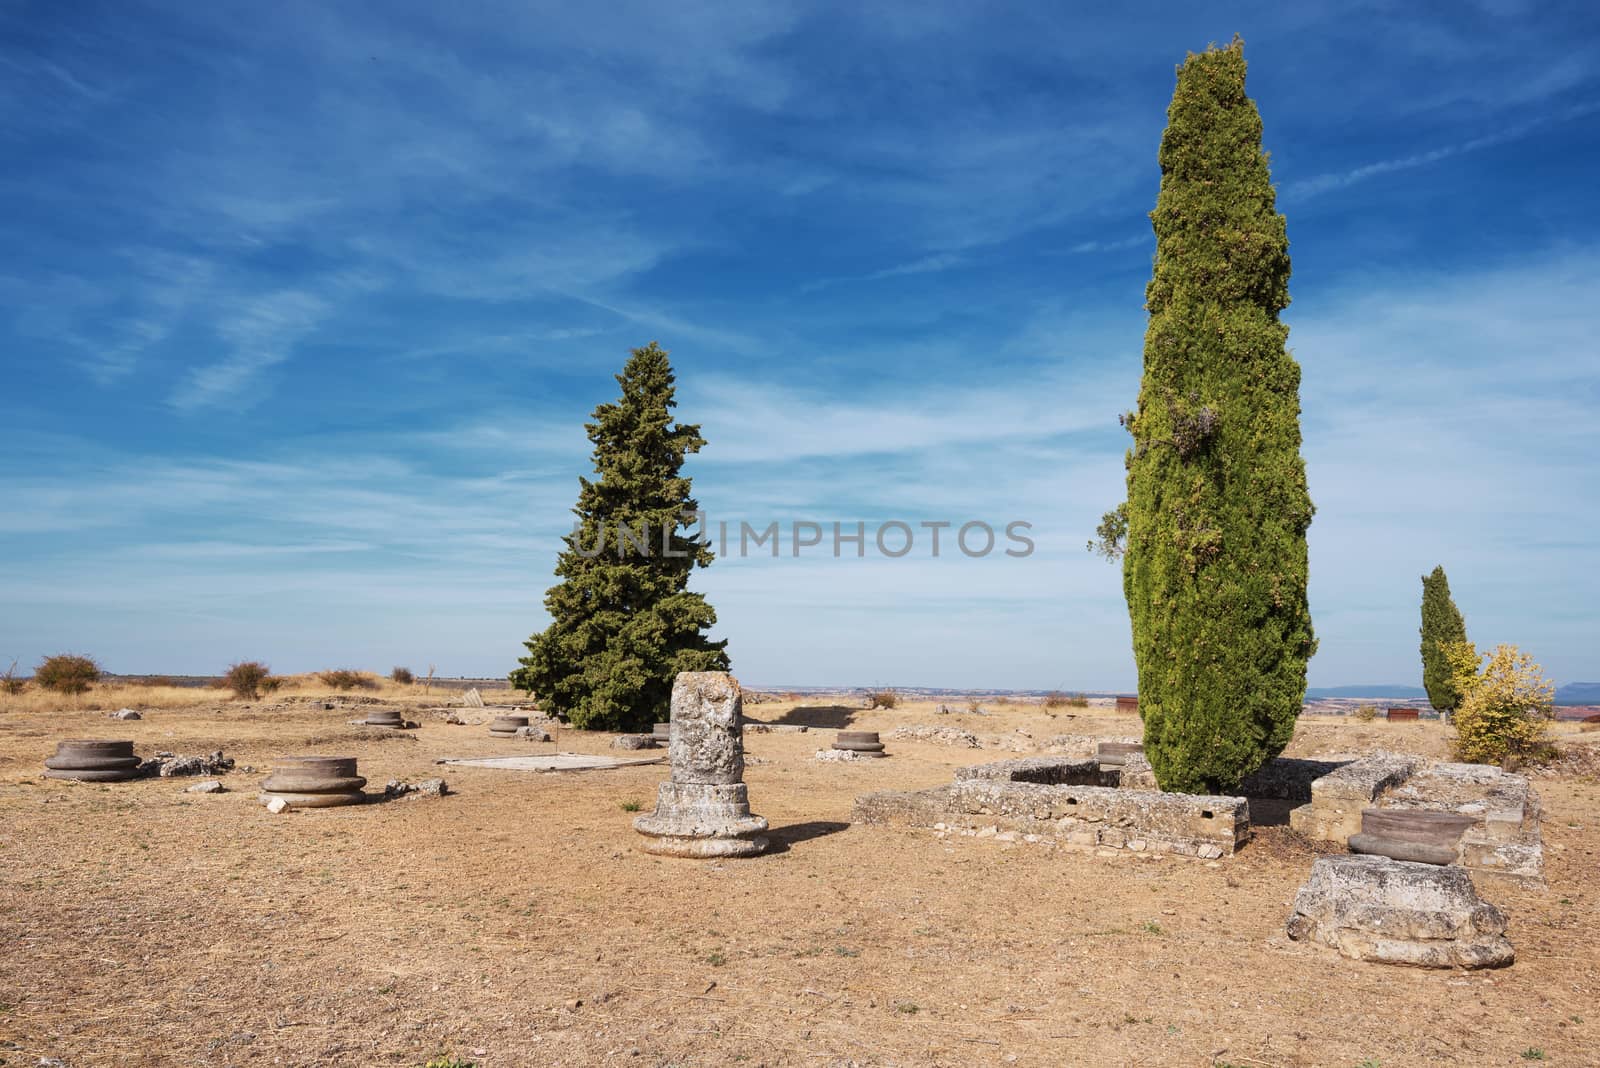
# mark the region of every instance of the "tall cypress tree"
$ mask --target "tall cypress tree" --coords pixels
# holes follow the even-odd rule
[[[1465,642],[1467,637],[1463,618],[1451,595],[1446,574],[1442,566],[1437,566],[1430,575],[1422,577],[1423,592],[1421,604],[1420,649],[1424,685],[1431,707],[1448,714],[1459,706],[1462,696],[1450,668],[1448,657],[1441,647],[1442,643]]]
[[[710,547],[684,535],[685,519],[697,510],[689,479],[679,473],[686,456],[705,445],[698,425],[672,424],[670,410],[677,404],[668,353],[653,342],[634,351],[617,381],[623,392],[618,402],[599,405],[587,427],[598,481],[581,478],[574,533],[567,536],[555,573],[561,581],[547,592],[544,604],[553,622],[526,642],[527,654],[509,676],[514,687],[536,693],[544,710],[565,714],[575,726],[586,729],[643,730],[667,718],[673,681],[679,671],[727,670],[726,641],[710,642],[704,634],[716,621],[715,612],[702,595],[686,589],[691,570],[711,563]]]
[[[1227,791],[1286,747],[1304,699],[1307,662],[1316,650],[1307,598],[1307,531],[1313,515],[1300,448],[1299,366],[1286,350],[1287,330],[1278,315],[1287,304],[1290,269],[1285,220],[1277,211],[1258,109],[1245,92],[1246,67],[1241,40],[1188,57],[1179,68],[1159,156],[1162,179],[1152,222],[1158,244],[1146,301],[1149,318],[1137,411],[1123,418],[1135,441],[1127,457],[1129,497],[1117,520],[1125,523],[1124,585],[1131,618],[1147,754],[1163,789],[1192,793]]]

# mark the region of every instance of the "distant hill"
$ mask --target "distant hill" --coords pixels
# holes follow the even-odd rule
[[[1600,705],[1600,683],[1588,682],[1573,682],[1558,687],[1555,693],[1554,703],[1559,706],[1586,705]]]
[[[1306,699],[1349,698],[1397,698],[1411,700],[1419,700],[1426,699],[1426,692],[1422,687],[1394,684],[1388,685],[1361,685],[1330,687],[1317,687],[1307,688]]]

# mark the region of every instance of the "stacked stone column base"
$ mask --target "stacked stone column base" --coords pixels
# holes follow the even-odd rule
[[[750,812],[746,784],[698,784],[666,782],[659,785],[656,812],[635,818],[634,826],[645,838],[644,850],[651,854],[694,857],[751,856],[765,851],[770,843],[763,833],[769,828],[766,819]]]
[[[768,849],[767,820],[750,812],[747,789],[743,781],[742,703],[738,681],[726,672],[684,672],[676,676],[671,699],[670,743],[671,779],[660,785],[655,812],[635,818],[634,827],[645,838],[644,851],[659,855],[706,858],[752,856]]]

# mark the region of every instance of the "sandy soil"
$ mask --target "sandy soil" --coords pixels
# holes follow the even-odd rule
[[[749,734],[751,806],[772,822],[777,850],[759,859],[710,863],[650,857],[638,851],[630,807],[650,806],[664,766],[543,775],[472,768],[445,768],[454,796],[269,816],[254,795],[274,756],[310,752],[355,754],[370,781],[436,775],[435,757],[556,751],[607,752],[608,737],[564,732],[549,746],[491,739],[483,726],[448,726],[429,715],[420,731],[386,738],[347,724],[353,710],[221,703],[112,724],[98,711],[0,714],[0,1064],[135,1065],[416,1065],[445,1052],[490,1068],[543,1064],[748,1065],[1483,1065],[1599,1063],[1596,783],[1591,775],[1541,779],[1550,889],[1540,892],[1480,880],[1480,890],[1509,912],[1518,963],[1495,973],[1422,972],[1354,962],[1286,940],[1282,924],[1316,849],[1281,826],[1265,826],[1238,856],[1219,862],[1069,852],[848,824],[852,798],[871,789],[943,784],[957,765],[1002,758],[1007,752],[891,740],[891,760],[829,765],[811,759],[828,732]],[[141,753],[222,749],[256,772],[234,771],[223,795],[186,795],[182,778],[95,786],[43,780],[41,762],[61,737],[133,737]],[[750,706],[750,717],[888,730],[900,724],[948,723],[1024,748],[1056,733],[1137,734],[1131,715],[1007,706],[987,716],[937,715],[930,704],[869,711]],[[1309,756],[1385,747],[1441,754],[1439,726],[1304,719],[1291,754]]]

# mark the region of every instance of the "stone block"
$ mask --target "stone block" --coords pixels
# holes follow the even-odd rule
[[[1514,961],[1514,950],[1505,935],[1505,915],[1479,897],[1465,868],[1419,864],[1372,855],[1321,856],[1314,861],[1310,878],[1297,894],[1287,925],[1288,937],[1329,946],[1354,959],[1436,968],[1504,966]]]

